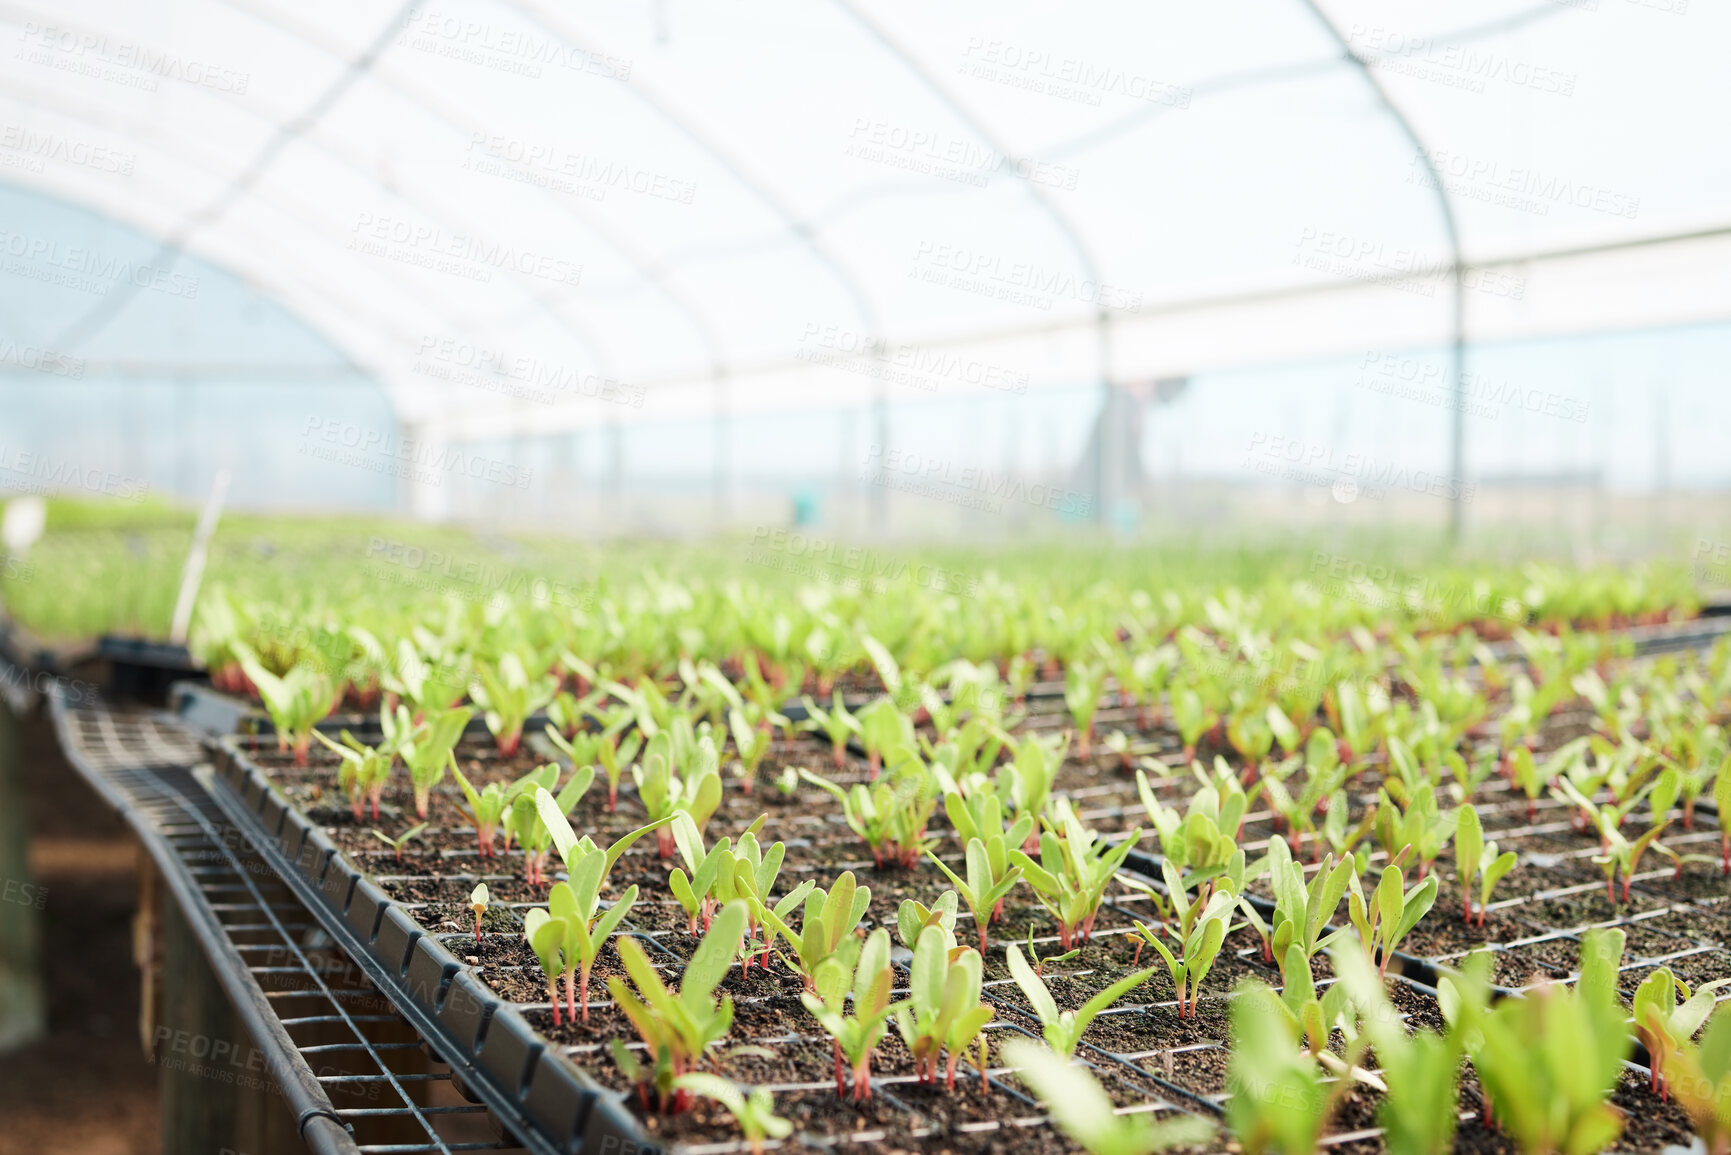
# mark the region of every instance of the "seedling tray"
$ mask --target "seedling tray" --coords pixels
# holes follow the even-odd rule
[[[552,1150],[574,1151],[587,1137],[696,1151],[732,1151],[737,1130],[726,1116],[701,1107],[678,1117],[645,1116],[622,1097],[627,1088],[605,1051],[609,1040],[636,1037],[605,991],[617,957],[603,951],[590,986],[590,1023],[554,1027],[542,977],[522,935],[522,914],[546,898],[522,882],[520,854],[481,861],[448,781],[436,792],[432,828],[399,862],[334,795],[335,757],[315,748],[308,768],[295,768],[267,739],[229,735],[217,747],[232,804],[300,877],[308,898],[379,967],[389,988],[424,1011],[427,1036],[503,1116],[518,1120]],[[1623,994],[1661,962],[1691,981],[1731,973],[1724,937],[1731,893],[1717,870],[1691,865],[1675,880],[1668,865],[1637,875],[1629,904],[1609,902],[1591,857],[1598,841],[1575,830],[1565,807],[1543,800],[1532,817],[1499,780],[1482,786],[1478,800],[1487,835],[1523,858],[1499,887],[1483,932],[1462,926],[1451,858],[1439,859],[1439,902],[1391,964],[1395,1005],[1416,1021],[1436,1025],[1435,970],[1484,945],[1497,953],[1497,978],[1511,994],[1540,977],[1571,982],[1581,933],[1595,925],[1618,925],[1629,933]],[[798,1001],[801,980],[780,966],[728,977],[738,1016],[723,1051],[749,1044],[754,1050],[723,1059],[723,1072],[741,1083],[770,1086],[806,1144],[922,1147],[940,1139],[948,1150],[1068,1150],[1018,1084],[993,1066],[985,1084],[965,1070],[954,1093],[921,1086],[893,1030],[873,1059],[874,1099],[861,1106],[836,1099],[829,1044]],[[1249,931],[1230,936],[1193,1019],[1181,1020],[1164,970],[1097,1020],[1080,1049],[1121,1111],[1218,1113],[1225,1098],[1227,1012],[1232,986],[1247,975],[1278,981]],[[767,810],[767,835],[789,845],[780,892],[811,876],[824,883],[849,868],[874,891],[866,925],[890,925],[903,896],[932,901],[947,885],[934,867],[880,872],[821,792],[781,801],[768,781],[782,765],[804,765],[845,784],[866,774],[856,751],[838,772],[827,744],[805,738],[776,744],[749,798],[731,780],[710,832],[734,833]],[[1109,834],[1145,827],[1126,872],[1147,881],[1159,868],[1133,779],[1096,746],[1096,757],[1067,763],[1056,788],[1072,798],[1085,822]],[[643,840],[614,871],[613,889],[639,882],[644,893],[620,932],[638,937],[668,976],[677,975],[694,944],[650,840]],[[1126,886],[1114,888],[1085,953],[1046,976],[1060,1006],[1075,1006],[1132,968],[1131,920],[1151,916],[1147,900]],[[1023,889],[1012,895],[986,961],[986,993],[1000,1011],[988,1037],[1038,1033],[1038,1024],[1002,964],[1004,945],[1033,933],[1041,949],[1056,951],[1052,922]],[[1647,1093],[1644,1076],[1632,1071],[1616,1098],[1632,1118],[1622,1149],[1652,1152],[1688,1136],[1681,1112]],[[1379,1150],[1375,1093],[1355,1086],[1334,1119],[1329,1145]],[[616,815],[605,812],[605,786],[596,786],[574,814],[574,826],[602,841],[642,824],[642,809],[626,786]],[[488,738],[469,737],[458,758],[476,785],[514,779],[539,760],[532,751],[500,760]],[[1178,741],[1162,728],[1141,731],[1133,710],[1109,706],[1097,717],[1100,729],[1124,728],[1139,745],[1176,763]],[[393,834],[411,824],[407,784],[400,773],[387,790],[381,829]],[[1717,844],[1715,815],[1702,805],[1694,831],[1666,838],[1684,852]],[[477,881],[486,881],[494,900],[477,945],[465,898]],[[1540,754],[1581,731],[1582,717],[1559,712],[1542,733]],[[1499,1138],[1476,1120],[1469,1080],[1461,1144],[1494,1146]],[[1271,814],[1250,813],[1240,843],[1254,856],[1272,833]],[[1029,727],[1060,726],[1057,701],[1030,697]],[[1153,782],[1165,801],[1182,802],[1194,785],[1186,774]],[[960,849],[948,838],[937,853],[955,863]],[[1318,981],[1329,982],[1327,959],[1318,958]],[[957,936],[972,939],[964,911]]]

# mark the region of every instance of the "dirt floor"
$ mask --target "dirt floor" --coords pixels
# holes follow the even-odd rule
[[[0,1155],[154,1155],[161,1150],[156,1072],[138,1041],[139,975],[132,962],[131,921],[136,902],[135,848],[123,823],[84,784],[59,755],[50,724],[39,718],[24,722],[26,804],[32,836],[30,861],[35,883],[48,891],[43,913],[50,1034],[47,1039],[0,1059]]]

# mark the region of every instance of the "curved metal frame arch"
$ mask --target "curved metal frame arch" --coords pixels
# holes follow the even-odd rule
[[[641,84],[635,74],[623,82],[630,93],[714,159],[744,187],[768,207],[822,264],[829,268],[851,298],[866,333],[880,334],[878,313],[862,282],[767,180],[751,171],[739,157],[677,110],[658,93]],[[583,36],[570,30],[563,18],[549,13],[534,0],[506,0],[508,5],[539,24],[568,45],[593,54],[596,50]],[[881,530],[887,520],[886,495],[882,487],[875,488],[872,495],[873,518]],[[880,444],[887,443],[887,398],[880,387],[876,405]],[[726,436],[726,418],[718,397],[717,423],[718,459]]]
[[[1464,509],[1459,481],[1464,467],[1463,422],[1465,331],[1463,269],[1463,255],[1453,206],[1441,176],[1417,131],[1376,75],[1368,61],[1353,48],[1320,6],[1319,0],[1301,0],[1340,48],[1343,54],[1360,72],[1420,157],[1437,193],[1437,200],[1451,252],[1451,267],[1453,287],[1453,323],[1451,437],[1451,471],[1456,481],[1450,506],[1449,534],[1458,543],[1463,527]]]
[[[989,126],[927,68],[914,53],[862,10],[856,0],[836,0],[837,5],[873,36],[883,48],[907,67],[951,112],[967,124],[1000,158],[1013,155],[1006,145]],[[1097,369],[1102,395],[1102,415],[1111,398],[1110,332],[1111,318],[1104,302],[1104,284],[1091,248],[1067,213],[1042,187],[1032,182],[1024,182],[1029,194],[1069,242],[1083,266],[1085,274],[1094,282],[1101,297],[1096,311]],[[1107,478],[1105,445],[1103,437],[1094,456],[1095,517],[1102,521],[1106,518],[1105,493]]]
[[[671,270],[657,262],[595,214],[559,199],[549,190],[532,182],[525,186],[537,190],[558,214],[577,221],[620,254],[683,315],[697,336],[710,361],[710,371],[720,402],[731,370],[720,335],[708,316],[672,279]],[[374,69],[372,74],[375,82],[399,93],[456,130],[472,133],[479,123],[467,121],[427,86]],[[237,9],[331,55],[340,55],[330,42],[302,24],[286,22],[280,13],[266,11],[249,0],[222,0]],[[727,472],[724,453],[725,429],[718,429],[716,495],[718,512],[725,511]]]

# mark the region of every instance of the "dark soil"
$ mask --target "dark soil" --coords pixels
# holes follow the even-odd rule
[[[1486,946],[1496,954],[1496,982],[1511,987],[1572,978],[1583,928],[1612,921],[1629,931],[1625,994],[1662,958],[1689,982],[1731,973],[1725,938],[1727,885],[1714,869],[1689,863],[1678,880],[1657,856],[1646,860],[1628,901],[1606,898],[1596,838],[1574,828],[1571,810],[1545,797],[1528,813],[1526,798],[1495,777],[1474,798],[1489,837],[1521,854],[1520,865],[1499,885],[1482,929],[1461,919],[1461,891],[1448,853],[1435,864],[1441,890],[1435,909],[1400,946],[1408,954],[1450,965]],[[428,827],[399,860],[337,796],[334,758],[319,750],[305,769],[269,750],[260,758],[291,797],[501,995],[520,1004],[535,1027],[609,1087],[628,1089],[606,1049],[614,1038],[641,1047],[606,988],[620,970],[616,952],[604,948],[591,976],[588,1022],[553,1024],[544,975],[521,935],[522,914],[546,895],[526,882],[519,850],[481,857],[452,780],[434,789]],[[718,1070],[743,1083],[777,1086],[777,1111],[797,1121],[796,1137],[847,1137],[891,1150],[1048,1152],[1074,1149],[1039,1121],[1041,1113],[1008,1076],[985,1095],[967,1067],[955,1094],[917,1084],[906,1048],[892,1027],[873,1058],[874,1097],[868,1104],[835,1098],[832,1044],[800,1002],[802,979],[776,958],[768,970],[732,971],[720,989],[735,1001],[735,1026],[713,1055]],[[1089,1026],[1081,1050],[1121,1108],[1162,1101],[1200,1108],[1224,1095],[1230,993],[1244,980],[1279,983],[1250,930],[1234,931],[1206,982],[1194,1017],[1179,1018],[1171,976],[1152,949],[1136,961],[1132,918],[1152,919],[1147,899],[1116,887],[1080,956],[1048,967],[1045,982],[1060,1007],[1072,1009],[1136,968],[1153,973]],[[865,762],[851,751],[839,772],[825,740],[805,736],[775,743],[750,796],[731,777],[707,837],[735,833],[766,812],[765,840],[783,838],[787,852],[776,894],[810,878],[825,886],[848,869],[873,893],[863,926],[891,926],[905,896],[931,902],[948,884],[929,861],[907,870],[878,870],[827,794],[805,785],[784,799],[770,783],[782,766],[805,766],[842,784],[865,779]],[[621,932],[636,934],[670,984],[698,940],[666,888],[666,869],[650,837],[623,857],[608,884],[609,897],[636,883],[642,891]],[[1039,1025],[1003,962],[1004,944],[1034,935],[1041,954],[1058,954],[1053,920],[1026,888],[1014,892],[990,932],[985,994],[999,1008],[993,1043],[1015,1032],[1039,1035]],[[1066,762],[1058,784],[1087,823],[1108,834],[1141,828],[1144,850],[1159,850],[1130,774],[1097,743],[1093,758]],[[1169,730],[1140,730],[1134,711],[1108,707],[1099,716],[1097,736],[1119,729],[1139,748],[1157,750],[1173,772],[1152,781],[1163,802],[1181,805],[1195,787]],[[1679,1111],[1661,1107],[1636,1077],[1617,1092],[1632,1121],[1619,1149],[1651,1152],[1687,1134]],[[644,812],[626,775],[616,812],[607,811],[604,779],[578,804],[572,825],[604,844],[644,822]],[[738,1132],[711,1104],[671,1118],[640,1110],[651,1133],[670,1142],[712,1141]],[[501,760],[485,738],[459,747],[459,761],[475,786],[513,780],[541,761],[532,751]],[[1328,1132],[1344,1136],[1374,1128],[1379,1095],[1356,1085],[1342,1099]],[[393,836],[416,822],[407,778],[400,769],[385,793],[379,829]],[[1412,1024],[1438,1029],[1442,1023],[1432,994],[1391,978],[1390,997]],[[1503,1152],[1509,1144],[1474,1118],[1462,1124],[1455,1150]],[[1246,817],[1240,844],[1254,857],[1275,832],[1274,816],[1259,807]],[[1554,717],[1541,733],[1540,754],[1582,731],[1579,711]],[[939,807],[927,831],[939,855],[955,866],[961,856]],[[492,900],[477,944],[467,894],[484,879]],[[1069,722],[1042,699],[1025,726],[1051,729]],[[1365,777],[1351,785],[1353,817],[1376,800]],[[1197,754],[1240,762],[1230,749],[1209,736]],[[1353,1138],[1338,1146],[1366,1155],[1381,1149],[1380,1139]],[[1681,849],[1710,852],[1711,822]],[[956,932],[963,945],[975,942],[972,916],[963,911]],[[1469,1070],[1463,1086],[1463,1107],[1476,1102]],[[1317,957],[1317,981],[1330,979],[1329,961]],[[562,876],[556,856],[547,863],[550,880]],[[1373,847],[1372,876],[1384,857]]]

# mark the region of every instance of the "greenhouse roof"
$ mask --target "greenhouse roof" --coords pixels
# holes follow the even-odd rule
[[[1069,6],[996,3],[561,4],[552,0],[387,4],[358,0],[190,0],[148,7],[119,0],[14,0],[5,7],[16,47],[0,83],[5,179],[97,211],[162,240],[161,269],[182,251],[230,270],[305,319],[384,385],[404,421],[460,439],[663,417],[869,403],[905,373],[1015,391],[1106,380],[1133,388],[1210,369],[1409,348],[1659,326],[1731,317],[1731,159],[1702,129],[1731,102],[1731,8],[1683,0],[1320,0]],[[74,353],[128,306],[136,276],[54,339]],[[104,255],[65,247],[51,261],[72,275]],[[8,256],[62,243],[7,233]]]

